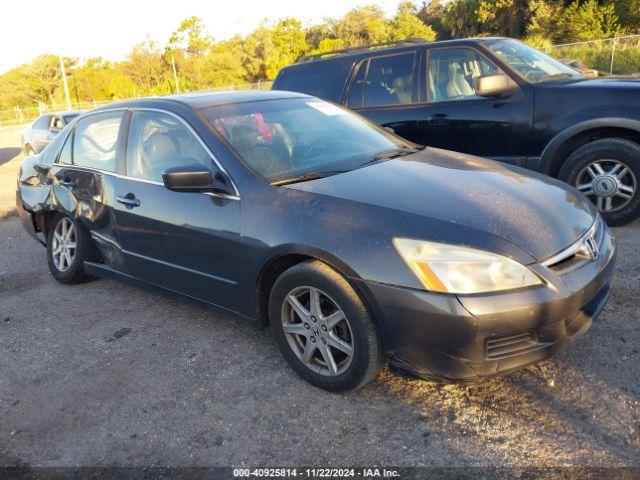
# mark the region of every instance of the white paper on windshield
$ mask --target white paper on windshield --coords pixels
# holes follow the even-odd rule
[[[324,102],[320,101],[315,101],[313,102],[305,102],[310,106],[323,113],[328,116],[343,115],[347,113],[345,111],[329,103]]]

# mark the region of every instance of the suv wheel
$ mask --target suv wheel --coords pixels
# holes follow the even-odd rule
[[[382,356],[379,338],[375,327],[361,299],[344,278],[325,264],[318,261],[308,261],[290,268],[278,278],[271,291],[269,302],[270,325],[277,344],[285,358],[299,376],[316,386],[327,390],[338,391],[354,390],[363,386],[376,376],[382,365]]]
[[[617,138],[607,138],[590,142],[576,150],[567,160],[562,167],[559,175],[560,179],[574,186],[594,202],[600,212],[609,225],[616,226],[626,224],[640,215],[640,145],[627,139]]]
[[[59,282],[67,284],[77,283],[91,279],[84,271],[84,261],[91,258],[90,254],[92,246],[88,234],[71,218],[65,215],[60,214],[52,219],[47,240],[47,256],[50,272]]]

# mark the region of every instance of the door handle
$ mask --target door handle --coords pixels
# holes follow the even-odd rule
[[[126,194],[128,195],[122,196],[117,196],[116,199],[118,202],[124,204],[126,207],[131,208],[140,206],[140,200],[135,198],[135,195],[131,193]]]
[[[431,117],[428,120],[431,125],[436,126],[443,126],[448,124],[449,122],[449,117],[445,114],[436,114]]]
[[[58,181],[59,184],[64,187],[73,188],[75,185],[76,184],[72,181],[66,178]]]

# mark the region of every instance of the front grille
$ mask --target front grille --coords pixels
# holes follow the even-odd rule
[[[488,359],[499,359],[521,354],[538,349],[541,346],[537,336],[532,330],[523,332],[491,337],[486,340],[486,355]]]
[[[602,245],[605,231],[603,221],[599,215],[591,228],[576,242],[564,250],[540,263],[544,266],[562,275],[574,270],[591,261],[592,260],[585,249],[584,244],[585,238],[592,236],[599,250]]]

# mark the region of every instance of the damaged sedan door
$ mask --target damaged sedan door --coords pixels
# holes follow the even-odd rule
[[[55,209],[66,213],[84,226],[95,242],[106,265],[119,270],[122,265],[121,251],[113,222],[112,209],[116,186],[121,180],[118,176],[118,171],[121,167],[123,154],[120,128],[125,114],[125,110],[116,110],[95,113],[84,116],[75,123],[67,137],[58,157],[51,170],[51,200]]]

